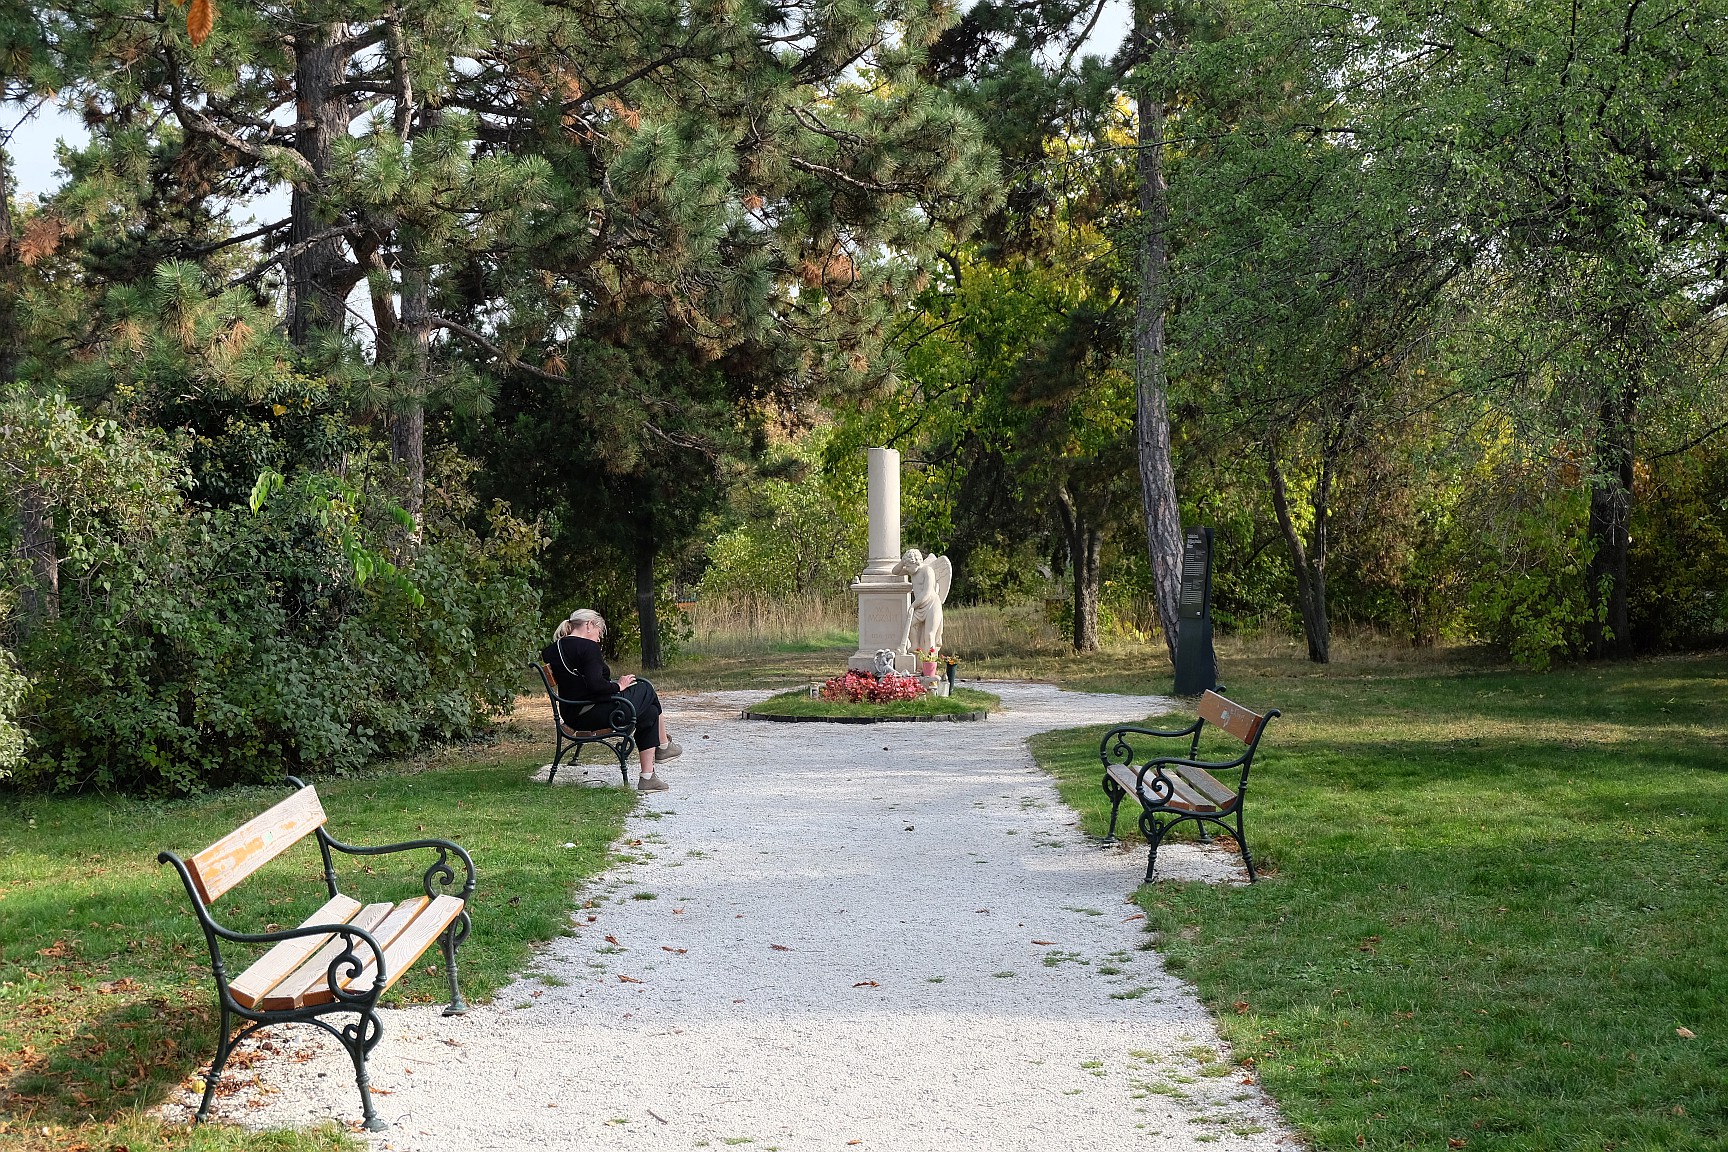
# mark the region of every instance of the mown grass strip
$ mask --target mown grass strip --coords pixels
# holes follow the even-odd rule
[[[6,798],[0,813],[0,1144],[31,1150],[124,1145],[194,1149],[362,1147],[344,1133],[346,1123],[264,1137],[220,1125],[189,1131],[164,1127],[143,1115],[187,1075],[206,1067],[214,1051],[214,995],[206,949],[177,876],[154,859],[161,848],[193,853],[286,795],[286,788],[245,788],[172,804],[121,798]],[[554,788],[527,780],[541,757],[518,755],[481,764],[340,780],[316,780],[334,836],[354,844],[383,844],[429,835],[451,838],[470,849],[480,877],[472,908],[474,929],[459,955],[464,993],[484,999],[527,963],[534,945],[566,931],[574,888],[603,869],[635,794],[620,789]],[[228,926],[243,929],[296,925],[325,898],[316,844],[293,848],[219,901],[215,912]],[[343,888],[361,898],[399,898],[417,891],[429,853],[359,860],[342,878]],[[440,1002],[446,993],[435,949],[389,994],[397,1002]],[[260,1067],[225,1072],[225,1083],[255,1071],[292,1076],[294,1067]]]
[[[1244,682],[1233,695],[1252,707],[1280,706],[1251,781],[1247,835],[1267,875],[1252,888],[1159,882],[1139,896],[1170,967],[1196,983],[1242,1063],[1318,1148],[1718,1149],[1728,1137],[1728,970],[1728,924],[1721,915],[1728,840],[1728,659],[1713,657],[1652,661],[1534,676],[1510,672],[1405,678],[1274,676]],[[1106,821],[1093,730],[1046,735],[1034,749],[1095,834]]]

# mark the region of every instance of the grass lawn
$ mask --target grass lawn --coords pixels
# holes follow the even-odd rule
[[[357,1092],[337,1121],[313,1131],[262,1136],[224,1125],[168,1128],[142,1115],[182,1079],[207,1067],[215,1048],[214,990],[205,944],[177,875],[154,858],[164,847],[189,856],[287,794],[286,788],[244,788],[169,804],[122,798],[0,797],[0,1146],[24,1149],[143,1148],[308,1150],[365,1146],[346,1131],[361,1113]],[[565,931],[575,886],[605,866],[634,792],[532,784],[526,777],[548,755],[532,712],[511,725],[500,747],[456,749],[422,763],[349,779],[315,779],[335,837],[356,844],[384,844],[430,834],[455,839],[472,853],[478,874],[472,933],[459,954],[463,991],[471,1000],[484,998],[527,964],[533,945]],[[319,853],[308,839],[217,902],[217,918],[239,930],[298,923],[324,900]],[[343,874],[343,889],[360,897],[401,898],[416,892],[430,853],[366,860],[375,873]],[[446,991],[435,947],[391,993],[399,1001],[443,1003]],[[254,1071],[231,1062],[221,1083],[238,1083]],[[316,1037],[315,1029],[292,1028],[288,1033]]]
[[[835,701],[813,698],[805,690],[779,694],[749,707],[753,715],[839,718],[889,717],[967,714],[1000,710],[1000,697],[979,690],[956,687],[952,696],[946,697],[928,694],[915,700],[905,700],[882,703]]]
[[[1276,659],[1227,659],[1224,679],[1245,706],[1283,709],[1266,734],[1251,783],[1246,830],[1265,877],[1252,888],[1157,882],[1140,890],[1150,929],[1173,970],[1196,983],[1241,1061],[1317,1148],[1698,1149],[1728,1146],[1728,922],[1722,911],[1728,854],[1728,657],[1679,657],[1535,674],[1476,668],[1422,670],[1418,664],[1315,669]],[[1106,822],[1094,730],[1044,735],[1034,748],[1093,833]]]

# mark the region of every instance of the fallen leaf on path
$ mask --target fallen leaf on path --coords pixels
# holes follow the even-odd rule
[[[1142,920],[1146,917],[1144,913],[1139,913],[1130,916],[1123,919],[1124,923],[1138,920]]]
[[[619,981],[625,983],[640,984],[644,982],[642,980],[625,975],[620,974],[618,977]]]
[[[662,950],[677,954],[687,954],[688,950],[687,948],[676,948],[669,946],[662,945]]]
[[[615,946],[620,946],[618,940],[615,935],[609,934],[603,938],[609,943]]]
[[[858,982],[853,985],[854,988],[863,987],[879,987],[878,982],[872,980],[868,981],[862,981]]]
[[[1056,944],[1056,941],[1040,940],[1032,940],[1031,942],[1036,945],[1044,946],[1048,946]]]
[[[770,948],[775,951],[788,952],[792,950],[787,946],[776,944],[770,944]]]

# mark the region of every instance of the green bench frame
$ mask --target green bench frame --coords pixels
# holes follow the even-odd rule
[[[1113,727],[1101,740],[1099,754],[1105,770],[1101,784],[1113,807],[1106,842],[1114,845],[1119,808],[1123,799],[1132,794],[1140,805],[1139,828],[1149,844],[1145,881],[1153,880],[1159,846],[1172,829],[1185,822],[1193,822],[1204,835],[1206,824],[1215,824],[1236,839],[1251,883],[1258,878],[1243,826],[1243,808],[1252,764],[1267,722],[1281,714],[1276,708],[1260,715],[1209,690],[1201,697],[1195,723],[1178,730],[1160,730],[1131,725]],[[1201,737],[1208,724],[1245,745],[1244,753],[1228,761],[1199,760]],[[1188,737],[1187,755],[1157,755],[1158,750],[1170,747],[1157,741]],[[1149,752],[1143,759],[1136,748]]]

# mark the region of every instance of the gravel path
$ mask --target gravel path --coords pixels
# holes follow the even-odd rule
[[[1050,728],[1137,718],[1168,702],[1156,698],[1084,695],[1037,685],[997,684],[1006,712],[981,723],[856,726],[744,722],[737,713],[764,693],[719,693],[667,701],[685,756],[665,768],[674,790],[650,797],[629,820],[625,839],[642,845],[590,890],[573,936],[554,942],[522,979],[464,1017],[444,1020],[432,1006],[390,1012],[370,1069],[389,1130],[372,1137],[374,1148],[403,1150],[716,1148],[966,1150],[1266,1149],[1295,1143],[1251,1076],[1225,1058],[1215,1028],[1188,988],[1165,971],[1128,899],[1144,868],[1144,853],[1101,852],[1086,840],[1024,747],[1027,736]],[[277,1029],[278,1043],[304,1041],[303,1064],[274,1053],[255,1067],[267,1087],[223,1099],[219,1114],[251,1126],[296,1126],[359,1115],[349,1064],[336,1046],[307,1029]],[[1161,854],[1161,874],[1236,880],[1235,858],[1178,844]],[[594,779],[616,781],[615,768],[590,765]]]

